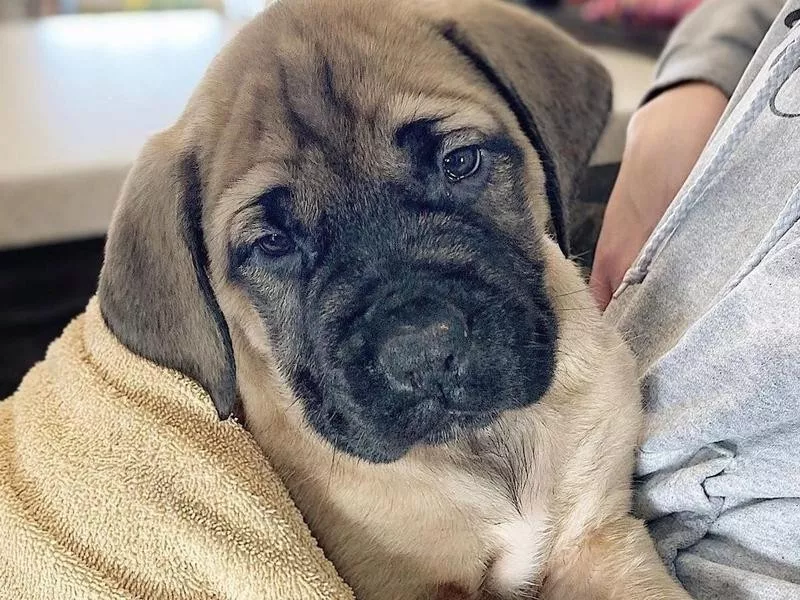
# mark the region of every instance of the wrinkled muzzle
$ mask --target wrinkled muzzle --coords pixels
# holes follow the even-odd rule
[[[542,265],[491,226],[446,215],[403,213],[378,220],[380,227],[349,227],[346,235],[340,235],[311,285],[307,324],[309,338],[314,341],[317,377],[300,385],[309,423],[337,448],[367,460],[385,462],[399,458],[417,443],[443,443],[459,432],[488,424],[502,411],[528,405],[539,399],[552,381],[557,330],[554,315],[543,286]]]

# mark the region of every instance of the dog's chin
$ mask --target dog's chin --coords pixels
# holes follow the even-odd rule
[[[499,416],[498,412],[468,414],[443,410],[436,415],[432,415],[427,423],[417,423],[415,428],[407,430],[402,437],[387,431],[381,431],[380,426],[363,426],[354,431],[333,431],[329,428],[314,427],[321,436],[337,450],[358,459],[377,464],[392,463],[402,458],[417,447],[443,445],[454,442],[470,432],[489,426]],[[340,429],[343,422],[338,421]]]

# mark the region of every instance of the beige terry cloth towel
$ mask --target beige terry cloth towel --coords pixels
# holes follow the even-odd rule
[[[0,599],[142,599],[260,599],[353,599],[352,593],[319,548],[288,493],[249,434],[234,421],[220,422],[208,394],[191,379],[138,357],[122,346],[104,324],[96,299],[91,301],[85,313],[74,320],[51,346],[45,359],[29,372],[16,393],[0,404]]]

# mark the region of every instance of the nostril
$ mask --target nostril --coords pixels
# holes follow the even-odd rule
[[[469,335],[466,325],[466,315],[456,307],[448,303],[423,297],[389,310],[370,324],[370,345],[375,351],[375,364],[392,389],[417,395],[430,393],[442,385],[450,385],[461,375],[463,356],[468,351]]]
[[[417,371],[409,370],[404,372],[404,378],[402,382],[407,385],[411,388],[416,388],[420,387],[420,380]]]

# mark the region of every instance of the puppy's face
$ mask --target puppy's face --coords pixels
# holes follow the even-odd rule
[[[558,323],[546,291],[543,251],[549,219],[548,201],[559,178],[526,106],[490,65],[498,58],[467,41],[456,24],[422,12],[412,15],[388,4],[381,17],[358,3],[280,3],[248,27],[214,65],[183,121],[196,139],[182,174],[195,184],[182,183],[202,196],[197,219],[210,276],[205,296],[214,295],[210,313],[226,325],[221,346],[258,355],[264,369],[277,372],[314,431],[344,452],[375,462],[394,461],[416,444],[443,442],[461,430],[483,426],[503,411],[537,402],[553,377]]]
[[[289,155],[282,164],[256,162],[255,173],[244,178],[244,192],[233,191],[222,200],[238,205],[231,218],[229,274],[231,285],[240,288],[262,323],[277,366],[304,407],[306,418],[316,431],[340,449],[373,461],[394,460],[416,443],[442,441],[459,428],[482,425],[503,410],[536,401],[551,379],[557,326],[543,286],[543,269],[525,184],[524,150],[484,106],[464,108],[437,98],[417,98],[418,106],[408,115],[381,114],[370,120],[358,108],[346,119],[330,119],[316,132],[299,112],[293,112],[288,96],[284,137],[278,137]],[[358,102],[341,91],[341,104]]]

